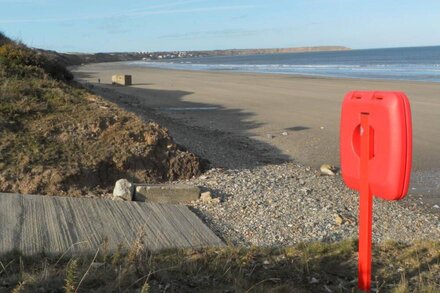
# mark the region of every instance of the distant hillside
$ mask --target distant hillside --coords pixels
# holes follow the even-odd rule
[[[86,64],[89,63],[114,62],[125,61],[131,61],[145,59],[166,59],[181,58],[196,57],[219,56],[247,55],[264,54],[296,53],[307,52],[336,51],[346,51],[352,49],[342,46],[317,46],[313,47],[278,48],[260,49],[236,49],[218,50],[196,51],[176,51],[146,52],[124,52],[102,53],[86,54],[88,53],[59,53],[54,51],[42,50],[38,50],[46,55],[49,59],[54,60],[66,66]]]
[[[282,48],[255,49],[236,49],[222,50],[200,51],[193,51],[198,52],[202,55],[216,56],[235,55],[245,55],[268,54],[272,54],[291,53],[310,52],[333,51],[344,51],[351,50],[350,48],[341,46],[316,46],[312,47],[304,47]]]

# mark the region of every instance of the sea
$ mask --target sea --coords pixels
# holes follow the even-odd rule
[[[129,62],[133,65],[185,70],[239,72],[285,74],[308,76],[371,79],[403,80],[436,82],[440,82],[440,46],[432,46],[430,47],[416,47],[372,49],[326,52],[313,52],[232,56],[219,56],[137,61]]]

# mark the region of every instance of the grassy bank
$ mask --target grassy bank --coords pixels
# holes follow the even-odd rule
[[[63,65],[39,52],[17,43],[11,41],[2,35],[0,43],[0,192],[33,193],[55,195],[81,195],[110,192],[115,181],[120,178],[126,178],[135,182],[156,182],[187,178],[200,174],[202,167],[199,158],[176,145],[166,129],[153,122],[145,123],[135,116],[121,109],[71,82],[72,75]]]
[[[16,290],[13,292],[57,291],[74,292],[78,291],[113,292],[258,292],[356,292],[357,280],[356,241],[344,241],[332,244],[315,243],[282,248],[244,248],[232,247],[197,250],[183,250],[169,251],[156,254],[147,252],[143,249],[142,242],[135,242],[126,253],[119,252],[112,254],[106,253],[105,244],[92,256],[65,257],[47,257],[43,256],[28,258],[15,254],[0,257],[0,290]],[[405,245],[391,242],[374,247],[373,287],[379,292],[440,292],[440,244],[426,242],[409,245]]]

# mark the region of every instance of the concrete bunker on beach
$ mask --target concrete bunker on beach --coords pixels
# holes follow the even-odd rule
[[[127,85],[132,85],[132,76],[130,75],[113,75],[112,78],[112,84]]]

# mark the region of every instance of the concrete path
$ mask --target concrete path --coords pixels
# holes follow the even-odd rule
[[[212,246],[222,246],[223,242],[192,212],[186,206],[180,205],[128,202],[97,199],[10,194],[0,193],[0,254],[18,250],[27,255],[32,255],[44,252],[48,254],[73,253],[94,253],[107,237],[108,250],[114,251],[120,243],[125,247],[129,247],[140,234],[144,234],[143,241],[147,249],[154,251],[165,249],[178,248]]]

